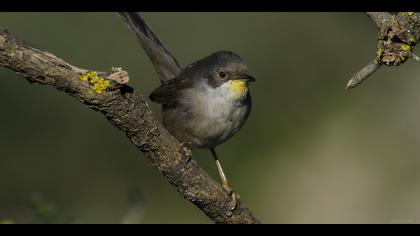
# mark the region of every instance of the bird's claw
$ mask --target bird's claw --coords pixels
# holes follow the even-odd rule
[[[232,188],[228,185],[226,184],[222,184],[223,187],[228,193],[232,198],[231,202],[229,204],[229,211],[232,211],[236,209],[238,202],[238,201],[240,198],[239,194],[235,193]]]

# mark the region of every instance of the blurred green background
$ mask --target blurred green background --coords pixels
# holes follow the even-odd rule
[[[420,92],[420,67],[418,62],[410,61],[401,67],[383,68],[362,86],[350,91],[343,90],[347,80],[375,56],[377,30],[372,21],[363,13],[144,13],[143,16],[161,40],[184,66],[218,50],[225,49],[236,52],[245,60],[257,82],[252,87],[254,106],[249,120],[238,134],[219,148],[219,155],[234,189],[239,192],[244,203],[265,223],[420,223]],[[31,84],[10,70],[0,67],[0,108],[0,222],[37,223],[211,223],[195,206],[184,200],[165,179],[143,156],[120,131],[115,128],[100,114],[92,111],[73,98],[49,87]],[[131,32],[116,13],[0,13],[0,27],[5,28],[39,48],[53,53],[74,65],[84,68],[107,71],[113,66],[121,67],[130,73],[130,86],[147,96],[159,83],[158,76]],[[196,150],[193,156],[205,170],[218,179],[217,170],[208,151]],[[155,104],[149,104],[156,115],[160,116],[160,107]]]

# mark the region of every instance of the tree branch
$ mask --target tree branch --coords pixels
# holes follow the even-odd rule
[[[376,24],[380,31],[378,38],[378,43],[375,60],[364,67],[364,68],[353,76],[347,84],[346,89],[353,88],[363,82],[383,65],[392,66],[398,66],[404,63],[410,58],[417,60],[420,58],[413,53],[414,48],[420,40],[420,17],[418,13],[412,12],[401,12],[396,15],[392,15],[385,12],[367,12],[367,14]]]
[[[109,73],[91,71],[75,67],[49,53],[35,48],[8,33],[4,30],[0,30],[0,65],[12,69],[32,82],[52,86],[74,97],[93,110],[101,112],[114,126],[124,132],[134,145],[145,154],[146,158],[159,170],[184,198],[196,205],[201,210],[212,220],[217,223],[259,223],[248,209],[239,202],[237,208],[231,212],[229,209],[232,198],[222,186],[197,165],[196,161],[192,160],[190,150],[183,146],[161,126],[148,107],[143,97],[127,85],[121,84],[128,81],[128,74],[120,70],[113,70]]]
[[[346,89],[354,88],[355,87],[359,84],[361,83],[371,75],[379,69],[381,65],[380,65],[374,61],[373,61],[369,63],[353,76],[351,80],[349,80],[346,86]]]
[[[390,13],[386,12],[366,12],[367,15],[374,21],[378,28],[378,29],[382,29],[389,25],[390,25],[390,23],[392,16]]]

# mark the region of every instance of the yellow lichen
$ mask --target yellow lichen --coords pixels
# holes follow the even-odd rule
[[[91,78],[90,82],[91,84],[95,84],[101,79],[97,77],[93,77],[94,78]]]
[[[410,16],[411,16],[416,12],[402,12],[401,15],[405,17]]]
[[[376,58],[378,61],[381,56],[382,54],[382,49],[378,47],[376,53]]]
[[[402,50],[407,52],[411,50],[411,46],[406,44],[403,44],[401,47]]]
[[[101,78],[94,84],[95,91],[99,94],[103,94],[101,93],[106,89],[107,89],[110,84],[110,81],[109,80],[105,80]]]
[[[415,44],[416,43],[416,39],[414,37],[410,37],[409,40],[410,45],[411,44]]]
[[[83,74],[80,78],[80,80],[85,81],[87,81],[89,77],[86,73],[84,76]]]
[[[91,71],[81,76],[80,79],[83,81],[89,81],[94,87],[95,92],[98,94],[102,94],[104,90],[105,90],[109,87],[110,83],[110,81],[105,79],[98,75],[98,73],[94,71]],[[89,95],[93,95],[92,92],[93,94],[92,90],[89,89],[88,91]]]

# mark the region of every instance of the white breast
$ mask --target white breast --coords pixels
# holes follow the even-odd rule
[[[241,127],[249,114],[250,106],[246,101],[250,103],[248,91],[246,89],[242,94],[233,93],[229,83],[226,83],[216,88],[211,87],[206,84],[201,85],[199,88],[191,89],[185,91],[185,95],[181,102],[190,108],[194,118],[184,125],[187,126],[190,131],[193,138],[192,143],[194,146],[203,147],[214,147],[224,142],[237,132]]]

